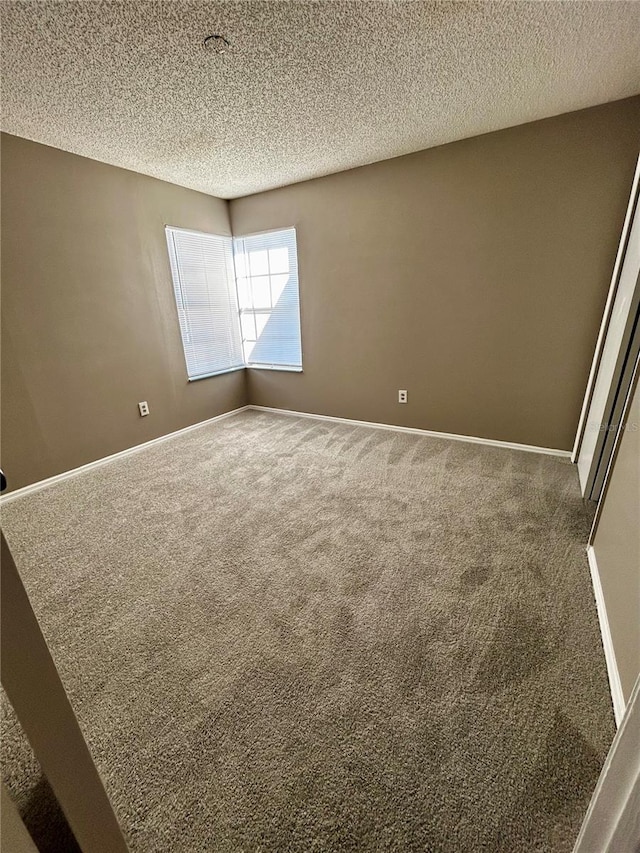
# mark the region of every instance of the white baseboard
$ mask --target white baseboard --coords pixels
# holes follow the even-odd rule
[[[301,417],[406,433],[486,445],[490,446],[567,458],[571,456],[570,452],[502,441],[446,433],[427,430],[330,416],[254,405],[247,405],[151,440],[79,467],[15,490],[0,497],[0,506],[68,479],[169,439],[250,409],[297,417]]]
[[[594,547],[590,545],[587,549],[587,554],[596,604],[609,681],[616,726],[619,726],[624,715],[626,706],[618,669],[606,608]]]
[[[336,422],[366,427],[439,438],[486,445],[490,446],[567,458],[571,458],[571,451],[558,450],[497,440],[439,432],[429,430],[372,422],[355,420],[344,418],[255,405],[249,405],[248,409],[270,412],[284,415]]]
[[[159,437],[81,466],[15,490],[0,496],[0,506],[14,500],[57,484],[67,479],[89,471],[172,438],[192,431],[237,414],[250,408],[249,406],[241,407]]]

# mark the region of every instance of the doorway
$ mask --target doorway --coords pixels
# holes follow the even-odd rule
[[[582,494],[586,499],[597,501],[601,494],[625,403],[629,393],[634,369],[640,347],[640,157],[636,169],[609,293],[591,370],[572,457],[577,464]]]

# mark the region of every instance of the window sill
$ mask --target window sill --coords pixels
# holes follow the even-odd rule
[[[274,365],[252,364],[248,364],[246,369],[257,370],[264,370],[286,372],[302,373],[304,368],[298,367]]]
[[[209,378],[230,373],[235,372],[246,369],[246,365],[238,365],[240,366],[233,367],[223,370],[201,375],[196,376],[192,377],[188,377],[188,383],[199,381],[203,379]]]
[[[267,365],[249,364],[247,365],[242,365],[215,372],[192,377],[188,377],[188,382],[190,383],[213,377],[227,374],[247,369],[256,370],[265,370],[285,372],[302,373],[303,367],[294,367],[275,365]]]

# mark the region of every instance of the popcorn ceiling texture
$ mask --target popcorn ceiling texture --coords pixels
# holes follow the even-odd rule
[[[633,95],[640,90],[640,2],[518,2],[486,3],[434,2],[2,2],[3,129],[10,133],[228,199],[369,163],[463,138]],[[205,50],[202,40],[210,33],[223,33],[232,46],[224,55]]]

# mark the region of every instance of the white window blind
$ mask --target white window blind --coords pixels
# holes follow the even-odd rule
[[[296,236],[294,227],[255,235],[234,238],[234,257],[244,359],[247,366],[301,371],[302,365]]]
[[[166,227],[166,234],[178,314],[189,380],[196,379],[244,367],[234,275],[232,238],[218,235],[207,234]]]

